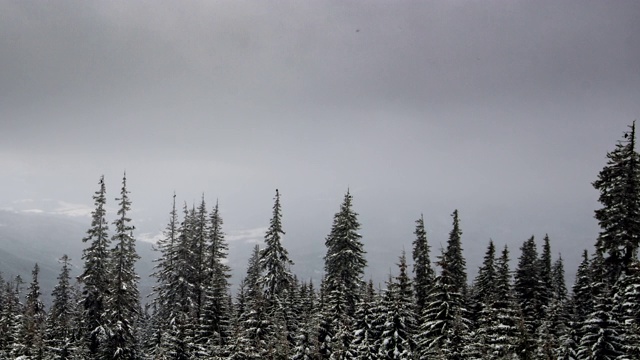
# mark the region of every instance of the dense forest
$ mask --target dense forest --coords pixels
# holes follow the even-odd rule
[[[53,302],[48,310],[43,303],[38,281],[39,269],[36,263],[29,284],[18,278],[0,279],[0,359],[469,359],[640,359],[640,265],[637,254],[640,235],[640,156],[636,150],[635,122],[607,156],[608,161],[593,182],[601,207],[594,212],[601,229],[592,251],[585,250],[571,291],[566,287],[562,257],[551,258],[551,237],[525,239],[519,250],[515,270],[509,265],[515,249],[496,248],[490,240],[477,276],[469,282],[463,250],[460,215],[456,209],[452,214],[452,226],[446,246],[436,254],[432,253],[423,216],[417,218],[411,254],[398,251],[397,268],[381,289],[364,280],[366,253],[359,231],[360,226],[351,194],[347,191],[325,239],[324,276],[319,285],[296,277],[290,270],[293,263],[283,245],[282,207],[277,189],[270,222],[262,248],[256,245],[238,289],[231,289],[228,249],[218,204],[208,207],[204,200],[195,205],[177,204],[175,194],[163,238],[157,245],[158,255],[155,265],[156,286],[150,302],[142,301],[138,289],[136,242],[130,216],[131,203],[124,176],[117,201],[117,219],[110,224],[105,220],[107,199],[104,177],[93,197],[95,206],[85,238],[82,273],[76,280],[70,277],[70,258],[62,256],[59,281],[52,294]]]

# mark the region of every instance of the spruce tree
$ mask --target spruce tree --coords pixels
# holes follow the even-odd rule
[[[38,264],[35,264],[32,274],[32,280],[28,288],[21,324],[12,352],[13,358],[38,359],[44,359],[44,328],[46,316],[44,303],[42,302],[39,282],[38,278],[40,270]]]
[[[430,288],[435,278],[435,274],[431,265],[430,256],[430,247],[427,240],[427,234],[425,228],[423,215],[416,221],[416,227],[414,233],[416,237],[413,243],[413,252],[412,252],[414,264],[413,270],[415,275],[414,278],[414,284],[416,301],[417,307],[416,311],[419,313],[423,312]]]
[[[618,320],[622,327],[622,334],[621,338],[622,346],[622,350],[625,356],[620,359],[636,359],[640,358],[640,262],[634,262],[628,266],[627,273],[623,273],[617,283],[615,284],[614,315]]]
[[[364,282],[362,278],[366,264],[365,253],[361,240],[361,236],[358,232],[360,225],[357,219],[357,215],[352,208],[352,197],[348,191],[345,196],[339,212],[335,214],[332,229],[325,242],[327,253],[325,257],[325,272],[326,292],[329,297],[340,297],[334,300],[345,304],[344,314],[354,314],[355,306],[359,299]]]
[[[590,286],[594,304],[593,309],[587,316],[581,327],[582,336],[580,340],[577,353],[578,358],[583,359],[613,360],[624,354],[624,345],[621,338],[623,333],[622,325],[618,320],[614,313],[614,300],[611,296],[611,285],[608,281],[609,277],[608,269],[605,266],[605,260],[602,253],[597,252],[591,261],[590,268],[591,282]]]
[[[115,200],[119,202],[118,218],[113,222],[116,229],[111,241],[115,244],[111,257],[110,273],[112,278],[109,292],[106,297],[105,306],[106,310],[104,318],[108,329],[108,340],[104,355],[110,359],[134,360],[139,358],[139,344],[137,336],[137,323],[139,315],[140,303],[138,285],[138,276],[135,269],[135,263],[139,259],[135,247],[135,239],[132,233],[135,228],[131,224],[131,220],[128,216],[131,206],[126,185],[126,174],[122,181],[120,197]]]
[[[319,332],[321,338],[321,349],[327,357],[342,358],[353,356],[349,349],[352,339],[353,318],[356,308],[356,304],[360,301],[364,283],[362,276],[366,265],[365,252],[361,240],[361,236],[358,232],[360,225],[357,219],[357,215],[352,208],[352,196],[347,191],[339,211],[335,214],[332,229],[325,242],[327,249],[325,259],[325,272],[323,294],[324,298],[323,311],[328,322],[319,325],[325,329]]]
[[[469,322],[466,310],[462,305],[463,297],[459,290],[458,278],[450,271],[452,267],[447,264],[448,257],[444,252],[440,257],[439,263],[441,270],[430,292],[427,305],[422,316],[422,321],[418,331],[417,340],[418,357],[422,359],[445,359],[460,360],[464,358],[465,343],[463,339],[469,330]]]
[[[290,267],[294,263],[289,258],[287,250],[282,245],[282,237],[285,233],[282,227],[282,217],[279,191],[276,188],[276,193],[274,201],[272,217],[270,221],[270,225],[264,237],[265,247],[261,250],[259,260],[262,275],[258,281],[264,289],[264,298],[270,306],[283,301],[290,290],[293,282],[293,275],[291,274]]]
[[[390,281],[384,299],[386,310],[382,332],[380,336],[380,344],[379,353],[383,359],[405,360],[414,358],[415,342],[415,335],[417,326],[412,285],[407,273],[407,267],[405,255],[403,251],[398,264],[399,270],[399,275]]]
[[[542,321],[544,313],[542,298],[542,289],[540,261],[539,261],[534,237],[533,236],[524,242],[521,248],[521,253],[515,275],[515,284],[514,288],[517,300],[520,306],[524,322],[525,327],[530,337],[535,334]],[[529,350],[533,351],[533,347]]]
[[[460,228],[460,222],[457,208],[452,214],[453,220],[453,227],[449,234],[449,238],[447,243],[447,247],[444,255],[446,260],[441,265],[447,267],[447,270],[452,278],[455,291],[461,293],[463,301],[466,298],[467,284],[466,261],[462,253],[461,238],[462,232]]]
[[[229,304],[228,297],[230,269],[226,262],[228,247],[222,229],[223,220],[219,212],[219,206],[217,202],[210,215],[208,230],[207,255],[207,264],[204,285],[204,300],[203,309],[200,321],[199,341],[203,348],[204,353],[210,356],[224,356],[224,346],[228,345],[230,334],[231,310]]]
[[[360,360],[372,360],[378,358],[378,348],[381,332],[376,323],[378,315],[376,307],[379,301],[375,292],[372,281],[369,281],[368,285],[362,298],[356,308],[354,328],[353,351],[356,354],[356,358]]]
[[[104,175],[99,180],[100,187],[93,197],[95,208],[92,212],[91,226],[82,242],[89,243],[89,247],[83,251],[84,269],[83,273],[78,277],[83,286],[81,302],[83,306],[83,336],[88,358],[96,360],[100,359],[100,351],[107,334],[103,315],[106,309],[106,300],[109,294],[111,276],[109,262],[109,255],[110,240],[108,234],[108,225],[106,219],[106,191],[104,181]]]
[[[62,268],[58,278],[58,283],[52,291],[53,302],[48,316],[46,321],[45,340],[47,359],[56,360],[71,359],[73,354],[75,354],[77,345],[75,341],[75,337],[74,330],[78,325],[76,321],[75,307],[73,301],[73,289],[70,280],[70,259],[66,254],[59,260],[62,264]]]
[[[483,263],[479,270],[474,282],[474,290],[471,297],[474,305],[471,310],[473,312],[471,316],[474,321],[479,322],[480,317],[486,310],[490,308],[496,295],[497,277],[497,269],[496,262],[495,247],[491,239],[485,254]],[[481,326],[483,324],[475,324]]]
[[[170,324],[174,306],[177,299],[175,278],[177,274],[179,260],[178,255],[178,234],[179,221],[176,206],[176,196],[174,192],[169,222],[163,233],[163,237],[158,241],[157,246],[153,249],[160,252],[160,257],[154,260],[156,263],[152,276],[156,277],[157,285],[152,289],[155,296],[153,300],[155,310],[153,317],[154,326],[150,354],[158,359],[164,359],[167,355],[168,350],[166,345],[170,336],[170,330],[167,324]]]
[[[22,324],[23,305],[20,301],[21,289],[23,282],[19,275],[12,281],[7,281],[4,285],[3,307],[0,314],[0,359],[10,359],[14,357],[12,351],[18,340]]]
[[[596,251],[604,254],[604,265],[610,282],[614,282],[617,278],[637,257],[637,251],[640,239],[640,155],[636,152],[635,120],[630,127],[630,131],[624,133],[623,140],[619,141],[615,149],[607,154],[608,160],[606,166],[599,172],[597,180],[593,182],[594,188],[598,190],[600,194],[599,199],[603,207],[595,211],[595,217],[598,221],[601,229],[596,245]]]

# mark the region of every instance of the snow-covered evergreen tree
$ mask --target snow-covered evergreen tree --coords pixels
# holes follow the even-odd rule
[[[45,347],[46,359],[51,360],[57,360],[70,359],[76,354],[78,345],[76,341],[76,335],[78,325],[77,320],[76,307],[74,303],[74,290],[70,282],[70,259],[66,254],[59,260],[62,264],[61,272],[58,277],[58,283],[52,291],[53,302],[46,321],[45,334]]]
[[[590,266],[591,280],[590,287],[594,303],[593,310],[587,316],[581,327],[582,336],[579,343],[577,353],[578,359],[599,360],[613,360],[624,354],[622,339],[623,331],[622,326],[613,312],[614,308],[614,300],[611,294],[611,284],[608,282],[610,274],[605,266],[605,260],[601,252],[597,252],[592,259]]]
[[[453,226],[451,231],[450,231],[446,249],[444,254],[445,260],[442,264],[447,267],[453,282],[454,289],[462,295],[462,302],[466,301],[467,289],[467,284],[466,261],[462,252],[461,238],[462,232],[460,228],[460,222],[457,208],[452,214],[453,220]]]
[[[412,253],[414,265],[413,267],[415,295],[417,307],[416,311],[418,314],[422,313],[426,303],[430,287],[433,283],[435,278],[435,274],[432,267],[430,257],[430,247],[428,243],[426,230],[425,228],[423,215],[416,221],[416,227],[414,233],[416,237],[413,243],[413,251]]]
[[[600,192],[599,201],[603,207],[595,211],[595,216],[602,230],[596,243],[596,251],[604,254],[604,264],[609,281],[613,283],[621,273],[636,259],[640,238],[640,156],[636,150],[635,120],[630,127],[630,131],[624,133],[624,139],[617,144],[615,149],[607,154],[608,161],[605,167],[599,172],[597,180],[593,182],[593,187]]]
[[[467,310],[463,305],[464,301],[459,286],[459,278],[451,272],[451,267],[447,262],[448,256],[444,252],[440,257],[439,263],[441,270],[430,292],[427,305],[422,315],[422,321],[419,328],[417,338],[417,349],[419,358],[426,359],[449,359],[456,360],[464,358],[465,344],[463,339],[469,330],[469,323]]]
[[[407,267],[405,255],[403,251],[398,264],[399,270],[399,275],[389,281],[387,291],[384,297],[384,303],[386,312],[383,316],[384,321],[380,338],[379,354],[381,359],[405,360],[414,358],[415,344],[415,337],[417,329],[417,323],[412,285],[407,273]]]
[[[330,347],[327,342],[324,347],[328,356],[343,358],[350,355],[348,351],[351,343],[353,319],[356,308],[356,304],[360,301],[364,285],[362,277],[366,265],[365,252],[361,240],[361,236],[358,232],[360,225],[357,219],[357,215],[352,208],[352,196],[347,191],[339,211],[335,214],[332,229],[325,242],[327,252],[324,258],[325,262],[325,273],[323,293],[324,299],[323,309],[329,321],[326,328],[327,334],[320,332],[320,336],[326,341],[330,341]]]
[[[115,230],[112,241],[116,246],[112,249],[110,269],[111,281],[105,304],[105,313],[104,318],[108,332],[107,344],[103,350],[106,357],[110,359],[133,360],[139,358],[139,342],[137,336],[137,330],[140,305],[140,296],[138,288],[138,276],[135,269],[135,263],[139,259],[135,247],[135,239],[132,233],[135,228],[131,224],[131,220],[128,216],[131,206],[126,185],[126,174],[122,181],[120,197],[115,200],[119,202],[118,216],[114,222]]]
[[[540,276],[541,270],[534,238],[533,236],[524,242],[521,248],[521,253],[515,275],[515,283],[514,287],[515,293],[522,315],[524,328],[527,333],[522,336],[523,342],[521,342],[521,357],[529,357],[536,352],[536,345],[533,337],[541,324],[544,316],[544,309],[542,301],[542,284]]]
[[[223,222],[219,212],[219,206],[217,202],[211,213],[208,228],[207,257],[207,264],[204,282],[204,301],[202,313],[199,322],[198,341],[202,348],[201,351],[208,356],[225,356],[225,348],[228,344],[230,335],[231,310],[228,297],[230,269],[226,262],[228,247],[222,229]]]
[[[93,197],[95,208],[92,212],[91,226],[82,242],[90,244],[83,252],[82,258],[84,262],[84,271],[78,278],[83,286],[82,296],[83,314],[83,334],[88,359],[95,360],[100,359],[100,352],[107,335],[104,316],[106,308],[106,300],[109,293],[111,276],[109,250],[111,242],[108,233],[108,225],[106,219],[106,192],[104,180],[104,175],[99,180],[100,187]]]
[[[35,264],[32,274],[32,280],[27,290],[25,305],[24,306],[22,320],[11,353],[13,358],[18,358],[40,360],[44,358],[44,328],[46,317],[45,307],[42,301],[38,276],[40,271],[38,264]]]

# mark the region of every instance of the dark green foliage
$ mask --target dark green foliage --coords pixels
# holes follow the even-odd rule
[[[83,286],[82,298],[83,312],[83,335],[89,359],[99,359],[101,347],[104,343],[107,333],[103,315],[106,310],[106,303],[110,288],[110,280],[109,247],[111,242],[108,235],[108,225],[106,219],[106,190],[103,176],[99,182],[100,187],[93,197],[95,208],[92,213],[91,226],[82,242],[89,243],[89,247],[83,250],[84,270],[78,279]]]
[[[637,251],[640,239],[640,157],[635,148],[635,121],[630,127],[630,131],[626,132],[623,139],[617,144],[615,149],[607,154],[608,161],[605,167],[599,172],[597,180],[593,182],[593,187],[600,192],[599,201],[603,207],[595,211],[595,216],[602,230],[596,243],[596,250],[604,254],[604,264],[609,281],[614,282],[617,278],[637,257]]]
[[[265,235],[265,247],[261,250],[259,261],[262,274],[259,281],[264,290],[264,295],[265,299],[268,303],[272,303],[284,300],[292,285],[293,277],[290,271],[290,267],[294,263],[289,259],[287,250],[282,245],[281,241],[282,237],[285,233],[282,227],[282,219],[280,200],[280,194],[276,188],[276,195],[274,200],[273,213],[268,230]]]
[[[78,335],[78,325],[77,321],[78,315],[75,304],[74,290],[70,282],[70,260],[66,254],[60,260],[62,264],[62,268],[58,278],[58,283],[52,293],[53,303],[46,321],[46,328],[44,337],[46,349],[47,359],[56,360],[69,359],[78,352],[78,348],[80,344],[77,343]]]
[[[383,299],[383,304],[385,312],[381,315],[383,320],[380,337],[380,344],[378,350],[381,359],[393,359],[397,360],[413,358],[415,347],[415,335],[417,331],[417,322],[415,310],[415,302],[413,294],[412,285],[407,273],[407,266],[404,251],[398,264],[400,274],[388,282],[388,287]]]
[[[453,221],[453,226],[450,232],[446,250],[444,255],[446,260],[440,266],[446,266],[452,278],[454,289],[462,295],[463,299],[466,298],[467,284],[466,261],[462,253],[461,236],[462,234],[459,217],[457,209],[452,213]]]
[[[417,308],[417,312],[421,313],[425,306],[430,288],[433,283],[435,278],[435,274],[431,265],[430,256],[430,247],[427,240],[427,236],[424,224],[423,216],[421,215],[420,219],[416,220],[416,227],[414,233],[417,236],[413,242],[413,250],[412,254],[414,263],[413,269],[414,275],[414,285]]]
[[[524,242],[521,248],[521,253],[515,275],[515,285],[514,287],[516,298],[520,306],[524,322],[524,326],[529,335],[535,334],[544,316],[543,291],[542,287],[540,262],[538,258],[534,237],[533,236]]]
[[[138,288],[138,276],[135,269],[135,263],[139,259],[135,247],[135,239],[132,233],[134,229],[128,216],[130,211],[131,203],[128,196],[129,192],[126,187],[126,175],[122,181],[120,197],[115,200],[119,202],[118,216],[114,222],[115,231],[111,241],[116,244],[112,250],[110,272],[111,277],[110,288],[105,304],[106,312],[104,317],[108,331],[108,338],[107,343],[103,351],[106,351],[106,356],[111,359],[133,360],[139,358],[139,345],[137,335],[137,330],[140,307],[140,296]]]
[[[447,263],[447,255],[441,254],[439,263],[441,270],[440,275],[436,277],[436,281],[430,292],[427,305],[422,315],[421,325],[418,330],[417,341],[417,353],[420,358],[428,359],[433,358],[454,359],[462,359],[465,345],[464,336],[469,330],[469,321],[467,317],[466,309],[462,306],[463,302],[463,297],[459,290],[459,286]]]

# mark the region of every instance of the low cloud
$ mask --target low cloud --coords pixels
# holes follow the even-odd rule
[[[240,230],[235,230],[231,231],[226,237],[228,241],[233,242],[256,243],[261,243],[267,230],[267,227],[261,227],[257,228]]]
[[[64,215],[74,217],[89,217],[93,209],[83,204],[75,204],[62,201],[58,201],[58,206],[50,213],[58,215]]]

